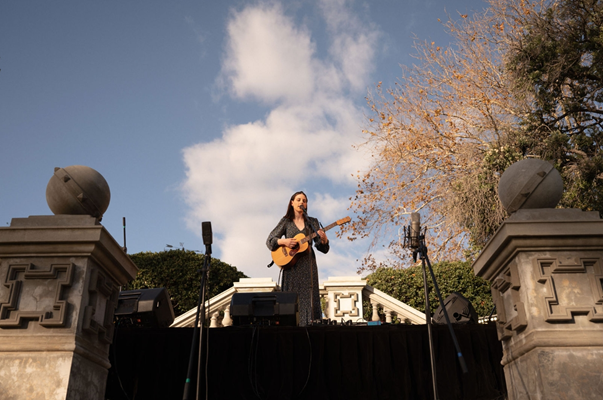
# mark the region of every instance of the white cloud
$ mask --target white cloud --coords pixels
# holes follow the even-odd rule
[[[342,73],[349,85],[355,90],[365,90],[367,80],[374,67],[372,60],[375,54],[375,49],[378,45],[379,31],[369,23],[364,22],[347,7],[348,0],[320,0],[320,6],[329,30],[333,36],[333,40],[330,50],[333,57],[339,65]]]
[[[332,6],[323,12],[330,33],[331,45],[328,59],[318,59],[311,33],[303,26],[296,25],[291,17],[286,16],[282,7],[275,3],[254,5],[232,13],[227,24],[228,39],[220,78],[235,99],[244,100],[254,99],[272,105],[271,111],[254,122],[226,127],[221,138],[208,143],[200,143],[183,150],[186,175],[183,190],[190,211],[187,219],[191,229],[197,232],[200,222],[210,220],[215,234],[214,247],[219,249],[219,257],[253,277],[271,276],[276,280],[279,268],[265,269],[271,257],[264,243],[270,231],[285,213],[288,199],[294,191],[307,188],[310,214],[319,217],[325,225],[347,215],[348,197],[355,191],[355,182],[350,175],[367,166],[367,159],[351,147],[361,140],[362,109],[356,104],[363,104],[363,91],[366,86],[372,58],[370,39],[377,34],[360,25],[343,2],[337,2],[339,13]],[[319,255],[320,280],[326,280],[328,276],[355,274],[358,246],[336,237],[331,230],[332,247],[329,255]],[[314,182],[327,182],[343,190],[319,190]],[[328,22],[333,15],[340,15],[338,23]],[[358,32],[351,35],[352,26]]]
[[[314,46],[307,31],[302,27],[295,26],[292,20],[283,14],[282,6],[276,5],[249,6],[242,11],[234,14],[227,25],[228,41],[223,69],[223,73],[234,95],[240,98],[253,97],[266,102],[271,102],[282,99],[291,101],[308,100],[312,92],[315,81],[313,63]]]

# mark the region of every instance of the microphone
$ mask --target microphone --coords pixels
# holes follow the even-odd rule
[[[307,215],[307,210],[305,206],[301,205],[300,206],[300,207],[304,214]]]
[[[123,243],[124,243],[123,247],[123,251],[127,254],[126,237],[126,217],[122,217],[123,219]]]
[[[418,248],[420,245],[420,234],[421,230],[420,221],[420,214],[414,211],[411,215],[411,221],[409,234],[410,238],[410,248]]]
[[[212,231],[211,222],[207,221],[206,222],[202,222],[202,231],[203,243],[205,244],[206,248],[206,252],[207,254],[211,254],[211,245],[213,240],[213,236]]]

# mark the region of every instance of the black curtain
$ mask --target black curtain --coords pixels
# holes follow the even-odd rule
[[[316,399],[433,399],[427,327],[423,325],[384,325],[380,326],[319,326],[303,328],[293,327],[234,327],[209,329],[209,349],[207,377],[203,376],[200,399],[205,399],[205,381],[209,399]],[[193,328],[141,329],[118,329],[111,350],[111,366],[105,398],[112,400],[131,399],[182,399]],[[455,325],[454,329],[469,370],[469,374],[463,374],[458,363],[455,349],[447,325],[434,325],[434,346],[436,357],[438,391],[441,400],[502,399],[507,392],[501,363],[502,349],[493,325]]]

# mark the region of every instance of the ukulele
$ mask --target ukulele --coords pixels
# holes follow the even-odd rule
[[[298,233],[294,238],[298,243],[296,247],[292,248],[284,246],[279,246],[279,248],[271,252],[274,263],[278,265],[281,269],[286,270],[292,267],[297,262],[297,255],[307,250],[309,245],[308,242],[317,236],[317,232],[307,236],[302,233]],[[342,225],[351,221],[350,216],[347,216],[321,229],[325,232],[336,226]]]

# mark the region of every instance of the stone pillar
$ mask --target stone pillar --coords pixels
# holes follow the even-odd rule
[[[107,374],[110,366],[108,356],[113,336],[113,316],[118,297],[119,287],[135,276],[137,268],[114,239],[94,217],[79,215],[55,215],[13,219],[10,226],[0,229],[0,399],[104,399]]]
[[[510,400],[603,399],[603,293],[603,222],[597,213],[571,209],[520,209],[506,220],[473,264],[475,274],[490,281],[498,316],[498,334],[503,346],[503,364]]]
[[[325,313],[332,319],[338,321],[342,320],[356,322],[363,319],[363,314],[362,291],[366,285],[366,281],[358,277],[330,277],[324,283],[324,287],[328,294],[328,313]]]

